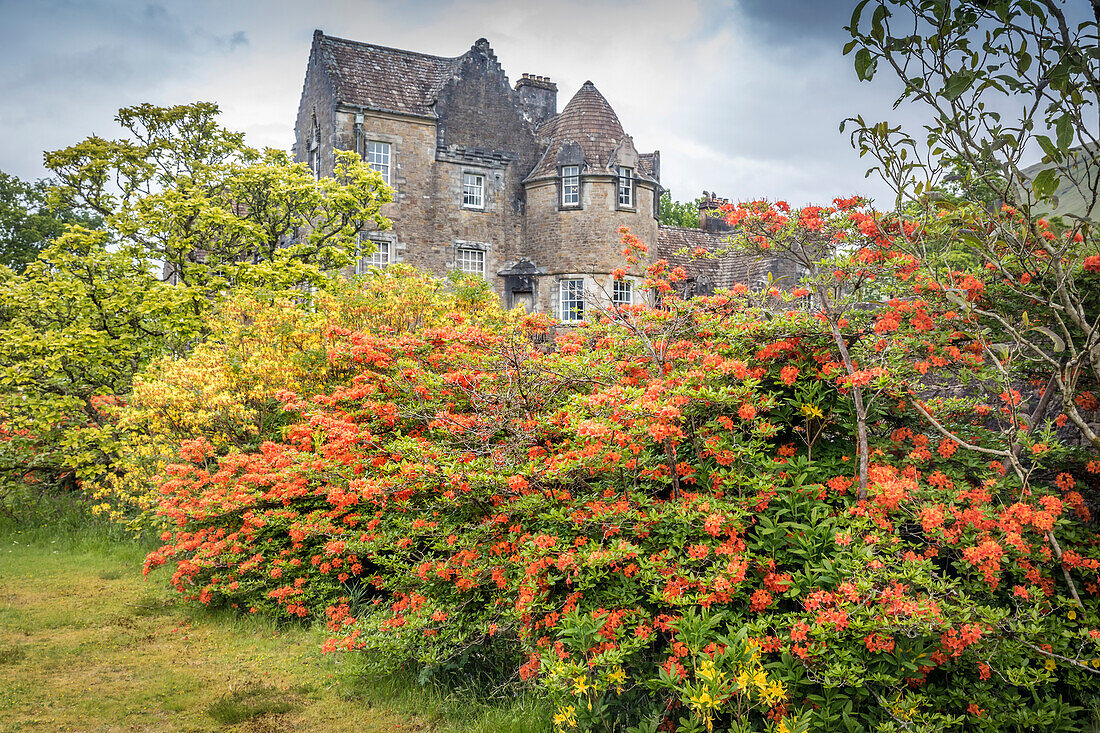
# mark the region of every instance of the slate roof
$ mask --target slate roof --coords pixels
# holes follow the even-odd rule
[[[757,279],[769,271],[773,258],[761,258],[752,254],[728,253],[713,257],[696,257],[692,255],[698,248],[710,253],[727,250],[731,247],[729,233],[717,234],[694,228],[661,225],[658,229],[657,258],[667,260],[672,267],[683,267],[690,279],[708,278],[715,289],[729,288],[738,282],[752,287]]]
[[[612,153],[627,136],[614,110],[590,80],[586,81],[561,112],[540,124],[537,129],[538,137],[549,140],[549,145],[542,158],[527,178],[531,179],[557,175],[558,155],[564,146],[574,143],[581,147],[588,172],[610,171]],[[651,176],[650,171],[643,171],[647,178]],[[653,163],[650,155],[650,168]]]
[[[403,114],[434,117],[433,105],[446,82],[455,75],[465,55],[452,58],[445,58],[324,35],[321,31],[315,31],[315,43],[319,43],[326,70],[333,81],[338,103]]]

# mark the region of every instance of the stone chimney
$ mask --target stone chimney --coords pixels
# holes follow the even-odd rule
[[[521,107],[525,115],[536,125],[557,114],[557,85],[547,77],[524,73],[515,85],[515,90],[518,96]]]
[[[732,230],[719,208],[729,203],[728,199],[719,198],[715,193],[703,191],[703,195],[698,207],[700,229],[712,233],[722,233]]]

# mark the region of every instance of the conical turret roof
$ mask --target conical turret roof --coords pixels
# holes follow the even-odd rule
[[[539,137],[550,140],[547,150],[527,180],[556,175],[560,161],[571,165],[581,163],[577,158],[583,153],[583,167],[590,172],[604,172],[610,169],[613,154],[627,136],[615,112],[604,96],[599,92],[591,81],[586,81],[567,104],[561,113],[541,124],[538,128]]]

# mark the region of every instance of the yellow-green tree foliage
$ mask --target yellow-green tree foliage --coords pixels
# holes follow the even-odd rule
[[[281,440],[283,427],[293,420],[276,396],[287,390],[306,402],[329,389],[336,379],[345,375],[329,360],[330,336],[350,330],[398,335],[411,330],[451,327],[464,323],[499,324],[522,317],[504,312],[482,278],[463,276],[444,281],[404,267],[395,266],[375,271],[356,281],[332,284],[329,291],[316,294],[308,305],[285,296],[241,295],[225,301],[205,322],[210,335],[184,358],[158,358],[134,379],[132,392],[127,401],[107,408],[120,438],[114,470],[87,485],[96,500],[96,510],[141,532],[157,525],[151,511],[160,496],[157,486],[165,479],[164,468],[180,460],[180,446],[216,453],[257,449],[264,440]]]
[[[216,105],[202,103],[169,107],[145,105],[120,110],[117,119],[127,135],[114,140],[93,136],[67,149],[47,153],[46,162],[56,178],[53,198],[101,218],[101,230],[71,226],[20,274],[0,265],[0,505],[18,511],[19,490],[28,476],[68,483],[105,482],[129,437],[106,418],[112,405],[128,399],[134,376],[158,356],[187,354],[206,334],[208,313],[226,298],[266,292],[300,300],[339,281],[338,270],[351,262],[360,245],[361,230],[389,228],[380,208],[393,197],[379,175],[351,151],[336,151],[335,175],[318,180],[304,164],[294,164],[285,152],[246,147],[243,135],[220,127]],[[220,415],[225,409],[203,404]]]

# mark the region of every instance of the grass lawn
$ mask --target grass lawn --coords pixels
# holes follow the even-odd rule
[[[285,731],[535,731],[547,729],[545,712],[535,703],[493,706],[444,699],[442,695],[394,680],[367,682],[340,670],[341,657],[320,655],[320,632],[278,625],[260,619],[214,614],[183,604],[166,584],[166,572],[145,581],[139,572],[144,551],[132,543],[73,541],[0,531],[0,731],[236,731],[258,733]]]

